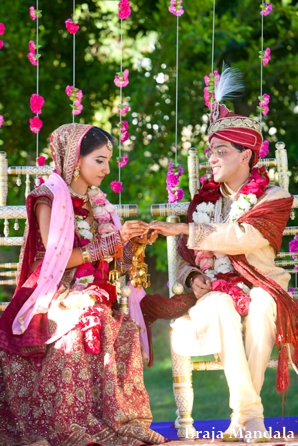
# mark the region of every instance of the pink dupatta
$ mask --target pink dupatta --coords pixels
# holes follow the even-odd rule
[[[74,218],[72,202],[70,196],[66,183],[58,174],[54,173],[46,180],[45,185],[50,189],[54,196],[52,207],[50,226],[47,247],[39,278],[38,285],[30,297],[21,308],[14,320],[12,326],[13,334],[20,335],[24,333],[28,327],[30,322],[35,314],[43,313],[47,313],[51,301],[57,289],[65,270],[73,248],[74,236]]]

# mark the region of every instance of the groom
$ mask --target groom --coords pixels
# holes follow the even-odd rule
[[[292,343],[298,352],[298,306],[286,291],[290,275],[284,270],[275,266],[274,259],[281,246],[283,232],[290,214],[293,198],[286,190],[268,184],[269,179],[264,168],[253,167],[257,163],[262,140],[260,124],[247,117],[233,114],[223,105],[217,104],[216,112],[212,115],[208,135],[210,147],[207,153],[213,178],[205,181],[202,187],[194,197],[189,207],[187,223],[152,222],[150,227],[165,236],[182,234],[179,246],[180,261],[177,278],[184,286],[187,291],[193,291],[197,299],[196,305],[174,323],[173,347],[178,354],[195,355],[218,354],[223,365],[230,393],[231,421],[230,426],[223,436],[224,441],[236,440],[242,437],[263,442],[269,441],[269,435],[263,422],[263,407],[260,395],[266,368],[275,342],[279,350],[279,365],[277,375],[277,391],[284,391],[288,386],[288,345]],[[183,347],[174,344],[179,337],[183,339]]]

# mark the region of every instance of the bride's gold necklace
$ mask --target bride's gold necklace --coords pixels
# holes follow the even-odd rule
[[[84,200],[85,204],[88,200],[88,196],[87,193],[83,195],[75,192],[75,190],[74,192],[70,186],[68,186],[68,191],[69,189],[70,194],[72,197],[76,197],[81,199]]]

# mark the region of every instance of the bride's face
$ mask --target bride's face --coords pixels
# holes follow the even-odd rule
[[[80,168],[80,176],[77,182],[85,183],[86,187],[91,186],[99,186],[104,179],[106,175],[110,174],[110,168],[109,164],[112,157],[112,151],[105,145],[104,145],[85,156],[80,158],[78,164]]]

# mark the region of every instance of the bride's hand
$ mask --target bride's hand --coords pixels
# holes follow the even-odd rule
[[[175,223],[156,221],[154,221],[149,224],[149,229],[156,231],[160,234],[166,236],[173,236],[183,234],[189,235],[189,229],[188,224],[184,223]]]
[[[154,243],[158,237],[158,232],[154,230],[150,229],[142,236],[133,238],[135,239],[133,240],[137,243],[145,245],[150,245]]]
[[[146,233],[149,228],[148,224],[144,222],[136,220],[130,220],[125,222],[120,230],[120,234],[122,242],[124,243],[133,238],[142,236]]]

